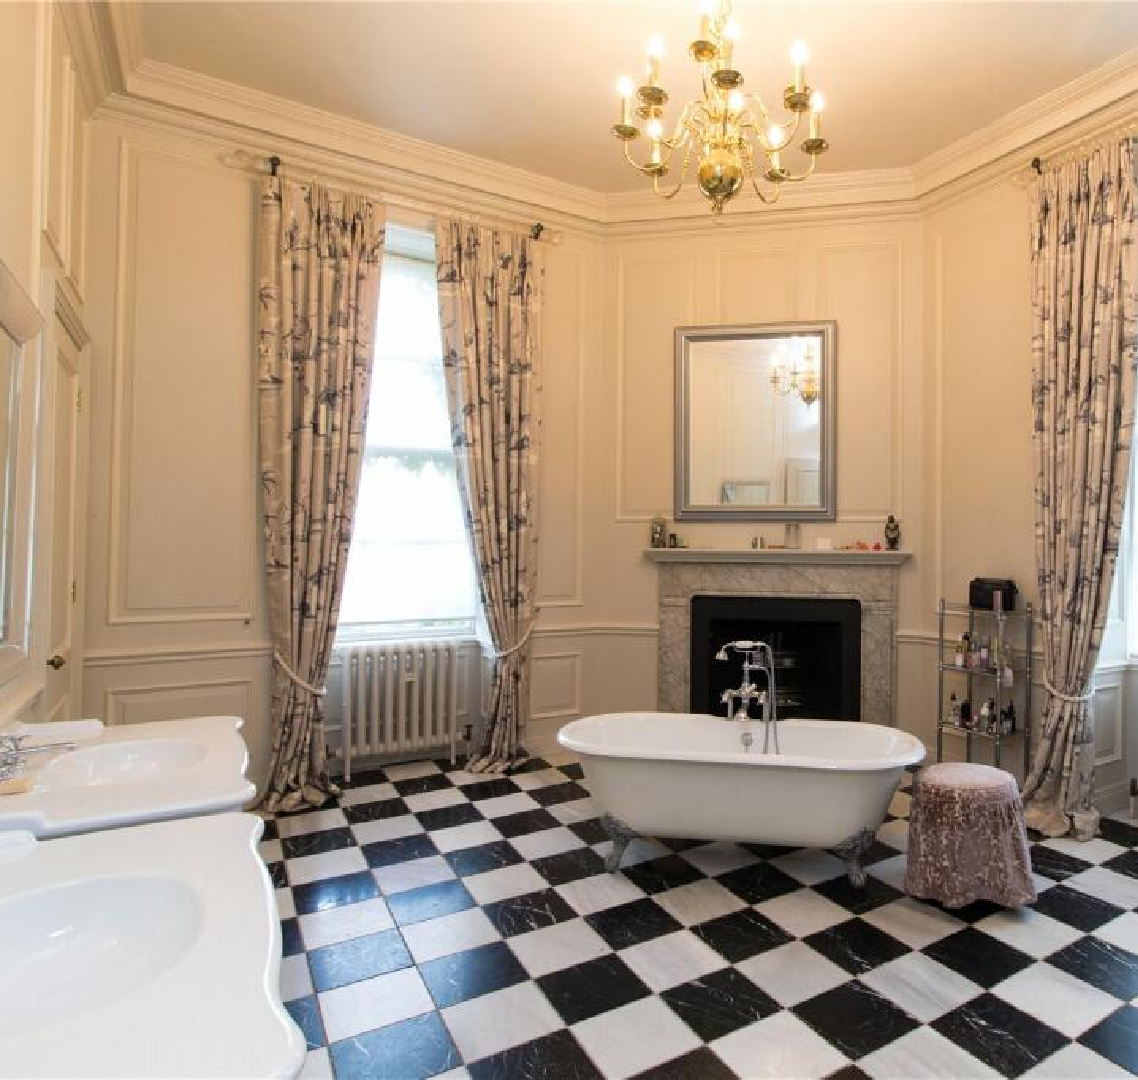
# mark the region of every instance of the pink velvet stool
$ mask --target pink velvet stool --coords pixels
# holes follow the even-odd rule
[[[910,896],[937,901],[950,908],[958,908],[977,900],[988,900],[1011,908],[1036,900],[1021,800],[1015,778],[1008,772],[976,763],[938,763],[918,771],[913,787],[905,887]]]

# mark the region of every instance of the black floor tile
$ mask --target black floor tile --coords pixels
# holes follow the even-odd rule
[[[600,818],[590,818],[582,821],[570,823],[567,827],[586,844],[593,845],[599,844],[609,840],[609,836],[601,822]]]
[[[361,845],[361,849],[369,866],[373,868],[387,867],[415,859],[438,855],[438,848],[426,833],[419,833],[408,836]]]
[[[736,1075],[712,1050],[704,1046],[636,1075],[635,1080],[735,1080]]]
[[[1083,1034],[1078,1041],[1124,1069],[1138,1075],[1138,1010],[1127,1004],[1107,1017],[1097,1025]]]
[[[460,786],[460,789],[466,797],[472,801],[480,801],[485,799],[496,798],[518,793],[521,789],[510,780],[503,778],[480,781]]]
[[[274,888],[284,888],[288,886],[288,876],[285,862],[283,860],[266,864],[266,868]]]
[[[405,802],[399,798],[393,798],[345,806],[341,809],[349,824],[356,824],[367,821],[385,820],[408,815],[410,812]]]
[[[1041,844],[1031,846],[1031,855],[1032,869],[1036,873],[1054,880],[1059,881],[1090,868],[1092,864]]]
[[[343,789],[348,790],[387,782],[386,774],[382,768],[378,768],[357,772],[353,771],[351,780],[346,780],[341,776],[336,779],[337,784]]]
[[[387,896],[387,904],[396,922],[401,926],[424,921],[460,911],[474,906],[474,900],[460,881],[447,881]]]
[[[706,876],[691,863],[673,853],[669,855],[639,863],[622,870],[624,875],[648,894],[661,892],[703,879]]]
[[[799,890],[803,885],[771,864],[764,862],[749,865],[719,876],[715,879],[748,904],[757,904]]]
[[[968,927],[927,946],[922,952],[981,986],[989,988],[1032,964],[1032,957],[1013,947],[978,931],[972,927]]]
[[[453,787],[452,781],[444,774],[439,773],[425,776],[395,781],[394,786],[400,796],[405,797]]]
[[[664,991],[661,996],[673,1011],[706,1043],[779,1011],[780,1005],[734,968],[726,968],[701,978]]]
[[[915,1019],[882,996],[855,980],[819,995],[796,1006],[793,1011],[807,1024],[850,1058],[860,1058],[902,1037],[920,1025]]]
[[[839,966],[854,975],[861,974],[912,951],[909,947],[871,924],[859,918],[855,918],[804,938],[807,944]]]
[[[350,828],[344,826],[325,830],[308,833],[293,837],[286,837],[281,840],[282,849],[286,858],[297,858],[315,854],[319,854],[356,845],[356,840]]]
[[[584,771],[582,766],[578,763],[571,763],[571,764],[560,766],[559,769],[562,773],[571,779],[580,781],[584,779]]]
[[[509,937],[569,920],[577,916],[574,910],[553,888],[506,899],[484,905],[482,909],[496,930],[504,937]]]
[[[454,872],[461,877],[469,876],[516,864],[524,860],[508,842],[503,840],[475,847],[462,849],[450,853],[444,856]]]
[[[614,949],[623,949],[681,929],[681,924],[650,898],[644,898],[587,915],[586,920],[599,935]]]
[[[297,914],[309,914],[326,909],[377,897],[380,891],[374,877],[366,870],[291,887]]]
[[[563,784],[555,784],[531,790],[527,793],[540,805],[546,807],[566,802],[577,801],[588,798],[589,794],[586,789],[573,780]]]
[[[330,1054],[337,1080],[422,1080],[461,1066],[461,1058],[439,1014],[432,1012],[332,1044]]]
[[[267,841],[279,838],[279,831],[275,819],[269,818],[263,819],[263,830],[261,838],[262,841]]]
[[[649,995],[649,990],[633,972],[613,953],[585,963],[542,976],[535,981],[566,1024],[571,1025],[601,1013],[615,1009]]]
[[[438,1007],[443,1008],[525,981],[528,977],[525,970],[504,942],[495,942],[469,950],[449,955],[421,964],[419,971]]]
[[[727,960],[736,963],[793,940],[792,936],[758,912],[751,909],[744,909],[690,927],[691,931]]]
[[[827,1080],[870,1080],[869,1075],[852,1063],[828,1075]]]
[[[551,768],[549,764],[544,758],[535,756],[527,759],[515,767],[511,771],[511,775],[522,774],[547,770]]]
[[[518,1080],[523,1077],[533,1080],[602,1080],[602,1075],[592,1062],[569,1030],[562,1029],[544,1037],[509,1049],[468,1065],[471,1080]]]
[[[1032,906],[1035,910],[1076,928],[1089,932],[1122,914],[1124,909],[1064,885],[1058,885],[1042,892]]]
[[[1086,936],[1047,958],[1047,962],[1079,979],[1126,1001],[1130,1001],[1138,996],[1138,955],[1094,937]]]
[[[422,826],[429,831],[439,830],[484,821],[483,815],[471,803],[461,803],[456,805],[417,812],[416,816]]]
[[[990,994],[985,994],[935,1020],[931,1025],[937,1031],[989,1066],[1006,1077],[1018,1077],[1068,1043],[1067,1039],[1046,1025]]]
[[[992,915],[1007,910],[1004,906],[988,900],[977,900],[963,906],[955,908],[950,908],[937,902],[931,902],[936,907],[963,922],[974,924]]]
[[[503,837],[510,838],[546,830],[561,827],[561,822],[547,811],[543,809],[535,809],[494,818],[494,824]]]
[[[589,847],[583,847],[550,856],[532,860],[530,864],[552,887],[600,874],[605,872],[604,860]]]
[[[296,917],[281,920],[282,948],[282,955],[286,957],[296,955],[304,951],[304,946],[299,927],[299,921]]]
[[[1103,865],[1112,870],[1133,878],[1138,878],[1138,850],[1131,850],[1106,861]]]
[[[413,961],[398,930],[387,930],[315,949],[307,953],[314,988],[321,992],[380,975],[411,965]]]
[[[1100,820],[1099,833],[1103,838],[1113,843],[1132,848],[1138,845],[1138,824],[1128,823],[1106,818]]]
[[[321,1015],[315,994],[283,1003],[286,1009],[301,1031],[306,1041],[307,1049],[312,1050],[324,1046],[326,1039]]]
[[[868,876],[864,886],[858,888],[851,883],[847,875],[843,875],[820,883],[814,887],[814,891],[855,914],[863,914],[875,908],[899,899],[904,894],[872,875]]]

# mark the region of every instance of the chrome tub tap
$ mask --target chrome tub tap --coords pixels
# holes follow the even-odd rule
[[[727,718],[736,721],[750,721],[749,706],[753,701],[760,705],[764,733],[762,752],[780,753],[777,723],[777,695],[774,657],[769,645],[763,641],[739,640],[724,644],[716,654],[717,661],[728,661],[730,650],[743,654],[742,685],[737,689],[730,689],[721,694],[721,701],[728,706]],[[761,692],[752,677],[760,672],[765,678],[765,687]],[[742,738],[743,746],[749,750],[752,742],[748,731]]]

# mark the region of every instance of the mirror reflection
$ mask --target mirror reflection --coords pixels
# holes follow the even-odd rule
[[[833,324],[797,324],[778,328],[688,328],[678,331],[678,390],[682,406],[676,444],[681,448],[677,489],[677,516],[699,517],[738,516],[799,518],[832,516],[830,448],[833,410],[831,401]]]

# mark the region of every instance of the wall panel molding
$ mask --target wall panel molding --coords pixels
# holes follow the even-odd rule
[[[531,659],[531,697],[532,701],[531,720],[538,721],[581,716],[582,710],[582,655],[580,651],[565,651],[561,652],[535,655]],[[561,679],[566,680],[569,690],[567,699],[560,702],[554,701],[543,707],[537,702],[542,686],[542,672],[558,665],[562,668]],[[556,676],[547,673],[544,678],[547,682]]]
[[[250,721],[254,720],[254,681],[250,677],[162,682],[105,688],[103,696],[104,701],[103,720],[109,726],[142,722],[153,719],[152,710],[161,710],[164,720],[200,715],[239,715]],[[221,703],[219,707],[208,707],[210,700]]]

